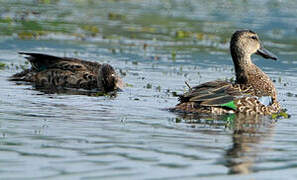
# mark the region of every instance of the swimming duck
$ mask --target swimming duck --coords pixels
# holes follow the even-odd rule
[[[123,82],[121,78],[117,75],[114,69],[111,65],[107,64],[100,64],[96,62],[92,62],[73,58],[60,57],[44,54],[37,53],[33,53],[19,52],[19,54],[26,55],[26,58],[30,63],[32,67],[21,72],[13,75],[9,80],[18,81],[25,81],[34,83],[37,87],[48,88],[70,88],[90,90],[98,90],[106,92],[117,90],[123,88]]]
[[[230,44],[230,49],[235,69],[236,80],[235,83],[218,80],[204,83],[195,87],[190,87],[189,91],[179,97],[179,103],[173,108],[170,109],[173,111],[186,113],[215,114],[220,115],[228,113],[238,113],[255,114],[270,115],[274,113],[278,113],[280,110],[280,105],[277,99],[277,93],[274,84],[264,72],[252,62],[251,57],[252,54],[257,54],[265,58],[268,58],[273,60],[277,60],[276,56],[264,48],[257,34],[250,30],[241,30],[235,32],[232,36]]]

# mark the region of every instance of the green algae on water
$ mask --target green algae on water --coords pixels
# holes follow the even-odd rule
[[[3,70],[6,66],[6,64],[5,63],[1,63],[0,61],[0,70]]]

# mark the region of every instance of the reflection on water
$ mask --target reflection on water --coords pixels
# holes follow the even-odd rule
[[[247,116],[243,114],[235,114],[216,116],[203,115],[203,116],[195,114],[180,114],[179,117],[181,117],[174,120],[178,123],[184,123],[188,125],[193,128],[202,127],[208,126],[208,128],[226,128],[230,130],[232,139],[232,145],[228,148],[224,154],[224,158],[222,164],[228,168],[229,174],[248,174],[253,172],[255,168],[253,167],[255,163],[261,159],[261,154],[264,153],[262,148],[260,146],[263,141],[269,137],[273,136],[273,129],[275,125],[276,121],[268,117],[256,115]],[[205,133],[209,133],[207,130]]]
[[[231,148],[227,150],[225,157],[226,161],[226,166],[230,169],[229,172],[231,174],[245,174],[253,172],[253,167],[254,161],[258,161],[258,159],[261,159],[261,153],[264,151],[259,146],[264,139],[272,136],[273,128],[275,122],[266,118],[261,117],[257,116],[250,116],[246,117],[242,116],[234,119],[234,124],[233,129],[232,140],[233,144]]]
[[[49,88],[37,87],[33,85],[33,89],[37,91],[41,92],[45,94],[56,94],[73,95],[83,95],[97,97],[102,96],[106,96],[115,98],[116,97],[118,92],[122,92],[122,90],[107,92],[107,93],[102,91],[98,91],[94,90],[95,91],[89,90],[80,89],[70,88],[58,88],[52,87],[54,88]]]

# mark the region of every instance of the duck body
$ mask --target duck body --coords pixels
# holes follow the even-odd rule
[[[30,63],[32,67],[21,72],[13,75],[9,80],[18,81],[23,81],[30,82],[34,83],[37,87],[48,88],[70,88],[90,90],[98,90],[106,92],[116,90],[122,88],[123,84],[121,79],[116,73],[112,66],[108,64],[103,64],[72,58],[60,57],[49,55],[37,53],[30,53],[20,52],[20,54],[26,55],[26,58]]]
[[[224,81],[217,81],[207,82],[192,88],[190,90],[179,97],[179,103],[173,108],[170,109],[173,111],[187,113],[196,113],[215,114],[220,115],[228,113],[235,113],[258,114],[268,115],[279,112],[281,108],[277,99],[277,93],[273,83],[267,75],[251,61],[251,55],[255,53],[267,58],[275,60],[277,59],[275,55],[263,48],[257,35],[257,34],[249,30],[242,30],[234,33],[231,39],[230,48],[233,61],[234,62],[236,79],[235,83]]]

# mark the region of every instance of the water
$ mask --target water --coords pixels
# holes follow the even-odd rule
[[[296,179],[297,158],[296,154],[297,146],[297,103],[296,79],[297,71],[297,29],[297,5],[294,0],[282,1],[224,1],[220,2],[171,0],[167,1],[90,1],[43,0],[37,1],[21,1],[1,0],[0,5],[0,62],[7,65],[0,70],[0,179],[167,179]],[[282,106],[288,110],[292,118],[274,120],[270,118],[248,117],[237,117],[232,121],[210,120],[184,117],[162,110],[176,105],[177,99],[172,92],[181,93],[187,89],[184,80],[193,85],[212,80],[229,78],[233,76],[233,66],[228,50],[230,36],[236,29],[251,28],[258,33],[266,48],[278,55],[280,60],[275,62],[253,56],[254,61],[274,80]],[[75,57],[112,64],[121,74],[128,86],[115,97],[102,96],[98,97],[60,93],[46,93],[35,89],[29,84],[18,84],[7,81],[8,77],[21,70],[21,66],[29,66],[24,63],[24,58],[18,55],[16,51],[29,51],[49,53],[54,55]]]

